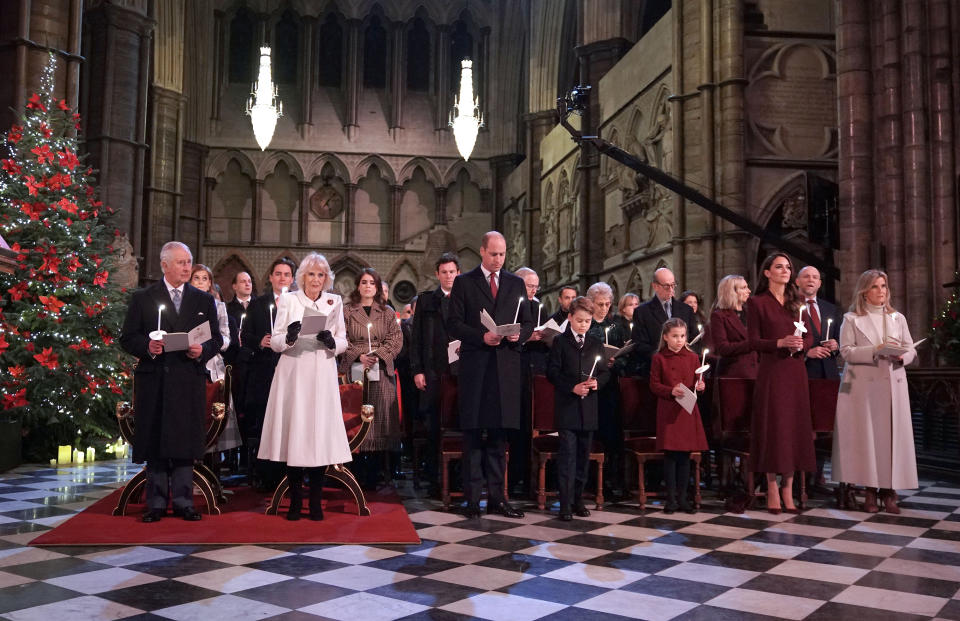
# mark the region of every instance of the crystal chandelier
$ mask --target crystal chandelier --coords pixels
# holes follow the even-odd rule
[[[278,98],[276,85],[272,83],[271,66],[271,47],[261,47],[258,78],[251,94],[247,101],[246,113],[250,116],[256,140],[261,150],[265,150],[272,139],[277,120],[282,114],[282,103]]]
[[[479,110],[478,103],[473,92],[473,83],[472,60],[464,59],[461,63],[461,76],[459,94],[455,100],[449,124],[452,127],[457,147],[464,160],[468,160],[474,148],[479,129],[483,124],[483,120]]]

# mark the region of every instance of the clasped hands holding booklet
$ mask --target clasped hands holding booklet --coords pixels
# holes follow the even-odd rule
[[[168,333],[162,330],[158,330],[150,334],[148,349],[149,354],[154,357],[165,352],[184,351],[187,357],[193,359],[199,358],[202,353],[202,345],[212,338],[208,321],[203,321],[188,332]]]

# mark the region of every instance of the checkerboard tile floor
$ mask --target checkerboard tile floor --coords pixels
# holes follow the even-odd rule
[[[495,517],[467,520],[404,488],[405,505],[423,541],[419,546],[335,546],[295,545],[80,547],[32,548],[28,542],[121,485],[138,470],[130,463],[101,462],[73,468],[24,467],[0,476],[0,618],[13,620],[162,619],[207,621],[261,619],[326,619],[375,621],[478,618],[492,620],[577,619],[719,620],[736,619],[883,620],[960,619],[960,486],[925,481],[919,490],[903,494],[901,516],[836,510],[830,501],[817,502],[801,515],[730,514],[708,493],[702,513],[665,515],[654,506],[641,513],[635,505],[619,504],[585,518],[561,523],[554,513],[529,510],[522,521]]]

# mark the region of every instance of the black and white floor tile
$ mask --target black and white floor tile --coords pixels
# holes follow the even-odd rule
[[[492,516],[471,520],[441,510],[436,502],[419,498],[409,487],[401,489],[409,513],[423,541],[417,546],[330,546],[300,545],[77,547],[34,548],[28,542],[123,484],[138,468],[129,463],[101,462],[71,468],[23,467],[0,476],[0,618],[16,621],[81,621],[89,619],[170,619],[188,621],[268,619],[332,619],[344,621],[392,621],[396,619],[479,619],[521,621],[540,619],[756,620],[771,619],[844,620],[960,619],[960,487],[931,481],[903,495],[901,516],[836,510],[826,499],[799,515],[729,514],[709,492],[701,513],[664,515],[655,505],[642,514],[634,504],[613,505],[586,518],[561,523],[555,513],[530,510],[522,521]]]

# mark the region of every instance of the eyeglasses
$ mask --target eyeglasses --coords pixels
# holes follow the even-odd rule
[[[674,283],[670,283],[666,284],[657,282],[656,285],[665,289],[676,289],[678,284]]]
[[[537,292],[542,288],[538,285],[529,285],[525,284],[525,288],[529,291],[530,290]]]

